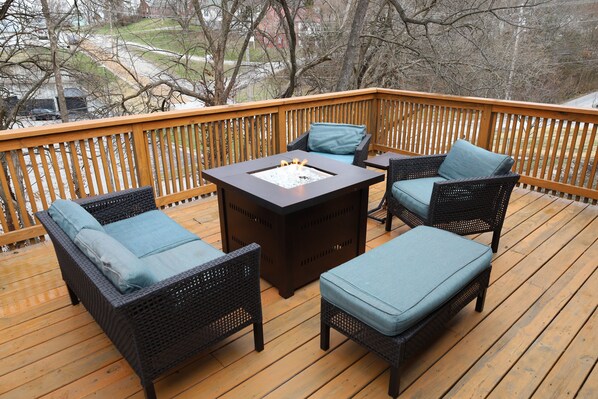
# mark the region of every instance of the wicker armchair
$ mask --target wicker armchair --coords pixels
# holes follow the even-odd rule
[[[139,376],[147,398],[156,398],[153,381],[160,375],[218,341],[244,328],[253,324],[255,350],[263,350],[262,313],[259,280],[260,246],[252,244],[150,286],[129,294],[122,294],[79,249],[50,216],[47,211],[35,213],[48,232],[54,246],[63,278],[67,286],[72,304],[82,303]],[[85,199],[77,201],[103,225],[156,209],[153,191],[149,186]]]
[[[368,150],[371,138],[371,134],[366,134],[361,142],[356,149],[353,158],[353,165],[361,167],[365,167],[364,161],[368,158]],[[308,146],[309,131],[307,131],[293,141],[287,144],[287,151],[298,150],[309,151]]]
[[[509,172],[505,174],[485,177],[434,182],[427,215],[419,214],[409,209],[392,194],[393,184],[399,181],[434,177],[438,176],[438,171],[447,154],[439,155],[414,157],[405,159],[391,159],[387,175],[387,209],[386,230],[391,231],[392,216],[396,216],[411,227],[422,225],[432,226],[463,235],[485,232],[494,232],[491,245],[493,252],[497,252],[501,231],[511,193],[520,176],[515,173]]]

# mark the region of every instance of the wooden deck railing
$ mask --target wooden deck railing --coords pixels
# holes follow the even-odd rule
[[[57,198],[76,198],[145,185],[153,185],[160,207],[213,192],[216,188],[203,179],[202,170],[283,152],[287,143],[308,129],[310,122],[323,121],[364,124],[373,135],[372,150],[390,150],[410,154],[431,154],[447,152],[455,138],[464,138],[493,151],[511,154],[516,160],[514,169],[522,174],[522,183],[594,201],[598,199],[598,179],[596,175],[598,142],[597,137],[598,111],[537,104],[480,99],[381,89],[367,89],[355,91],[181,111],[78,122],[0,132],[0,192],[3,211],[0,215],[0,247],[36,237],[44,232],[31,215]]]

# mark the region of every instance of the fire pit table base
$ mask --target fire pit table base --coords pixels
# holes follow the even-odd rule
[[[321,273],[364,252],[365,248],[365,229],[360,228],[366,212],[368,189],[346,194],[332,201],[327,202],[286,215],[277,214],[247,199],[242,193],[219,190],[219,196],[222,200],[219,206],[226,211],[227,226],[226,233],[227,252],[240,248],[252,242],[258,242],[262,249],[260,272],[261,276],[278,288],[281,296],[287,298],[293,295],[295,289],[319,278]]]

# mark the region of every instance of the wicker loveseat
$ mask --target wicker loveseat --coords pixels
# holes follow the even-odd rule
[[[436,227],[462,235],[493,231],[492,246],[493,252],[497,252],[502,227],[511,193],[520,176],[510,171],[514,159],[506,155],[496,154],[475,146],[464,140],[457,140],[448,154],[412,157],[404,159],[390,159],[387,175],[387,209],[386,230],[391,231],[392,216],[396,216],[411,227],[423,225]]]
[[[312,123],[309,130],[287,145],[287,151],[300,150],[312,152],[338,161],[361,167],[365,167],[364,161],[367,160],[369,144],[372,136],[365,131],[365,126],[359,125],[328,123]]]
[[[212,248],[210,260],[202,261],[182,272],[128,293],[124,293],[101,271],[99,266],[83,253],[77,237],[73,240],[49,212],[49,211],[35,213],[48,232],[54,246],[63,278],[66,284],[73,305],[82,303],[139,376],[147,398],[156,398],[153,381],[160,375],[218,341],[248,326],[253,325],[255,349],[259,351],[263,349],[262,317],[259,278],[260,247],[253,243],[226,255]],[[145,187],[83,199],[76,201],[104,227],[137,219],[157,212],[152,188]],[[170,251],[181,251],[175,247],[163,252],[160,261],[179,258],[169,256]],[[157,236],[166,236],[159,225],[152,228]],[[170,220],[171,227],[185,230]],[[146,241],[143,237],[128,237]]]

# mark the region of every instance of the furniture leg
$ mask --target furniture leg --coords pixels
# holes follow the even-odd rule
[[[381,217],[374,216],[374,214],[382,209],[383,209],[386,204],[386,194],[381,200],[377,206],[375,208],[368,210],[368,216],[371,220],[372,219],[381,223],[385,223],[387,219],[387,217],[379,218]]]
[[[254,343],[255,349],[257,352],[261,352],[264,348],[263,326],[262,322],[258,322],[260,323],[254,323],[253,325],[254,337]]]
[[[500,233],[501,229],[500,229],[493,231],[493,234],[491,246],[493,253],[496,253],[498,249],[498,246],[500,238]]]
[[[152,382],[148,382],[150,383],[142,384],[143,386],[145,397],[147,399],[156,399],[156,394],[154,386]]]
[[[393,215],[389,212],[391,211],[387,211],[386,223],[385,228],[386,231],[391,231],[392,223],[392,217]]]
[[[389,390],[388,393],[392,398],[396,398],[399,396],[400,380],[399,368],[397,367],[391,366],[390,369]]]
[[[476,302],[475,310],[478,312],[482,312],[484,307],[486,294],[487,289],[485,288],[481,290],[481,291],[478,295]]]
[[[68,293],[72,304],[73,306],[79,304],[79,299],[72,289],[70,288],[68,284],[66,284]]]
[[[322,350],[327,350],[329,349],[330,339],[330,326],[326,324],[322,321],[321,324],[320,342],[320,346]]]

